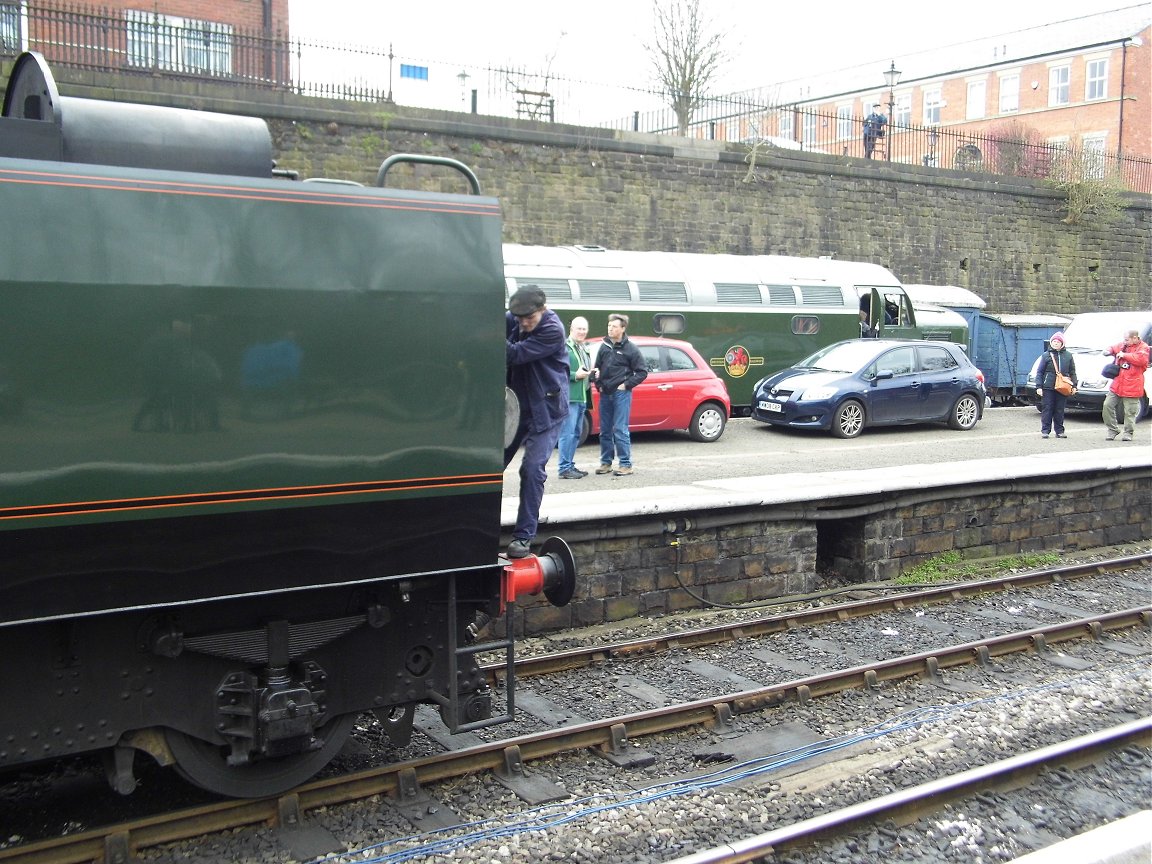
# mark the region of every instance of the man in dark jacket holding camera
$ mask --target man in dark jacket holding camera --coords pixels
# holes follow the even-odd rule
[[[629,424],[632,395],[632,390],[647,377],[647,368],[640,351],[627,337],[628,316],[614,312],[608,319],[608,338],[602,342],[597,354],[593,370],[595,386],[600,393],[599,412],[601,465],[595,470],[598,475],[613,473],[619,477],[633,474],[631,457]],[[613,471],[613,457],[618,458],[618,467]]]

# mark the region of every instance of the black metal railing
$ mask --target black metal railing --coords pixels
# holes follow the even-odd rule
[[[335,45],[245,30],[213,22],[192,22],[143,11],[110,10],[84,5],[31,0],[24,7],[12,0],[0,0],[0,57],[14,57],[24,47],[42,52],[51,65],[78,69],[191,78],[287,90],[305,95],[368,102],[392,100],[393,50]],[[597,125],[609,128],[732,142],[749,146],[778,147],[906,164],[1044,179],[1067,174],[1071,151],[1012,129],[1010,135],[978,126],[920,126],[895,121],[886,125],[883,136],[866,145],[863,117],[823,113],[800,104],[770,104],[741,96],[700,99],[689,122],[682,125],[670,107],[635,112]],[[592,115],[606,101],[601,86],[497,67],[473,71],[488,83],[486,113],[549,121],[569,115]],[[1083,149],[1073,156],[1082,175],[1116,178],[1126,189],[1152,194],[1152,158]],[[634,103],[672,106],[669,95],[621,87],[618,96]],[[544,79],[550,93],[522,83]],[[558,110],[556,93],[565,94],[567,112]],[[526,110],[525,93],[535,100]],[[571,105],[584,98],[587,106]]]
[[[909,164],[1038,179],[1063,178],[1072,169],[1083,177],[1115,178],[1125,189],[1152,194],[1152,161],[1149,157],[1066,146],[1042,141],[1014,126],[1008,134],[973,127],[885,123],[882,136],[866,142],[864,117],[841,113],[831,114],[798,104],[770,104],[734,97],[700,99],[689,124],[682,124],[671,107],[633,114],[605,124],[609,128],[732,142],[763,150],[772,147]]]
[[[196,78],[272,87],[291,87],[289,40],[280,36],[249,32],[216,22],[191,23],[150,12],[100,9],[85,5],[28,3],[25,11],[16,3],[0,3],[0,56],[14,56],[24,47],[42,53],[51,65],[79,69]]]

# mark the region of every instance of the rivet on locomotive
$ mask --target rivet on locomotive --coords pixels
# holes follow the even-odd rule
[[[0,770],[103,750],[111,784],[123,794],[135,789],[135,757],[141,750],[205,788],[230,796],[275,795],[311,777],[339,751],[360,715],[373,711],[394,745],[408,741],[418,704],[436,705],[449,730],[462,731],[506,721],[514,710],[512,691],[495,706],[478,658],[512,656],[515,623],[507,611],[518,595],[543,592],[557,606],[571,599],[576,567],[564,541],[549,539],[538,556],[513,563],[499,557],[504,430],[504,289],[499,202],[481,195],[474,173],[457,161],[426,156],[395,156],[382,165],[376,187],[344,182],[300,182],[273,165],[268,127],[260,119],[60,96],[42,56],[27,52],[13,65],[0,119],[0,475],[0,658]],[[458,195],[384,188],[397,167],[414,171],[453,169],[464,177]],[[496,637],[475,637],[477,617],[503,615]]]

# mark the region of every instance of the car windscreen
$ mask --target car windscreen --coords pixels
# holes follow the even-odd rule
[[[850,373],[855,372],[872,360],[878,351],[876,341],[863,340],[859,342],[850,342],[838,343],[818,351],[796,364],[796,368],[801,368]]]

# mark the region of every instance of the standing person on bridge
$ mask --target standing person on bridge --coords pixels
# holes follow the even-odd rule
[[[508,558],[523,558],[529,555],[531,542],[535,537],[546,478],[546,464],[556,446],[561,426],[568,413],[568,355],[562,323],[556,313],[546,308],[546,294],[535,285],[525,285],[510,297],[506,317],[506,357],[508,386],[516,394],[520,411],[518,427],[511,443],[505,450],[504,463],[506,468],[522,445],[524,450],[520,473],[520,492],[517,519],[507,552]]]
[[[863,125],[863,142],[866,159],[871,159],[878,139],[885,137],[885,128],[887,124],[887,117],[880,110],[881,106],[878,102],[872,106],[872,110],[865,119]]]
[[[1102,416],[1108,430],[1106,440],[1113,441],[1119,432],[1118,409],[1123,413],[1123,432],[1122,441],[1133,441],[1135,423],[1141,407],[1141,399],[1145,394],[1144,374],[1149,365],[1149,346],[1142,341],[1138,330],[1130,330],[1125,333],[1124,341],[1108,349],[1106,353],[1114,357],[1114,361],[1120,368],[1119,374],[1113,380],[1103,403]]]
[[[1056,390],[1056,376],[1058,372],[1071,379],[1073,384],[1073,394],[1078,383],[1074,358],[1065,348],[1063,332],[1057,332],[1050,337],[1049,342],[1050,347],[1040,359],[1037,369],[1037,380],[1040,386],[1037,390],[1037,395],[1041,396],[1041,426],[1042,438],[1047,439],[1051,431],[1055,431],[1057,438],[1066,438],[1064,423],[1065,411],[1068,394],[1063,394]]]
[[[647,367],[641,352],[627,337],[626,330],[629,320],[627,315],[614,313],[609,315],[606,339],[601,343],[594,365],[594,382],[601,395],[599,403],[600,427],[600,466],[595,470],[598,475],[613,473],[618,477],[633,474],[631,455],[629,422],[633,389],[647,377]],[[618,467],[613,471],[613,457],[618,458]]]

